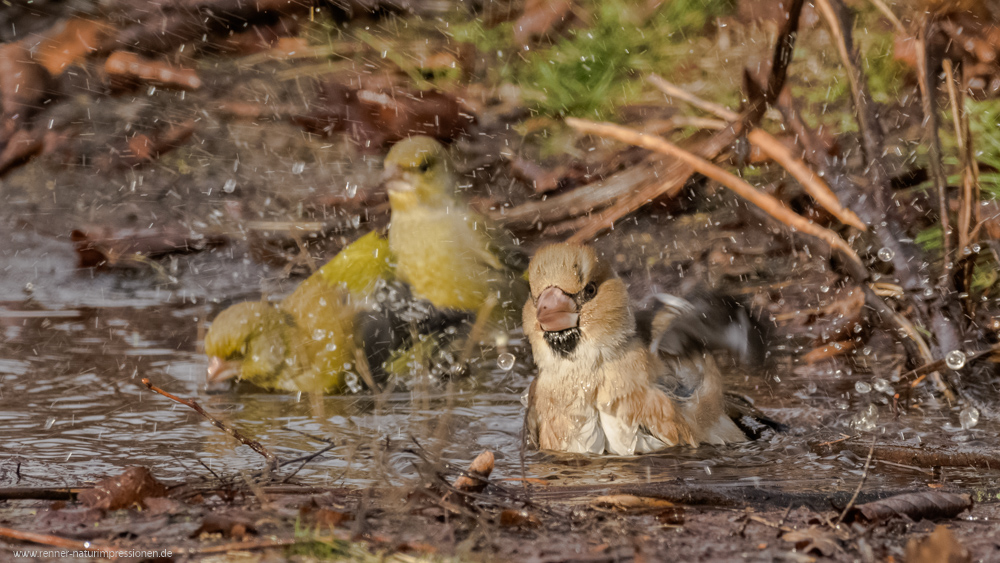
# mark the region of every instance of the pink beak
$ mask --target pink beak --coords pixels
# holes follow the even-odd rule
[[[232,379],[240,375],[240,367],[237,362],[227,361],[217,356],[210,356],[209,363],[206,374],[208,383],[217,383]]]
[[[545,289],[540,295],[537,302],[537,310],[536,317],[542,330],[546,332],[556,332],[578,327],[579,319],[576,304],[567,294],[557,287],[552,286]]]

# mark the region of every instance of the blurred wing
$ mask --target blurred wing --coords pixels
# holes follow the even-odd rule
[[[733,421],[749,438],[754,440],[759,439],[766,431],[783,432],[788,431],[788,426],[770,418],[756,408],[748,398],[734,393],[725,393],[725,399],[726,413]]]
[[[667,294],[657,294],[654,306],[637,314],[638,333],[651,351],[661,357],[684,357],[722,350],[728,351],[738,360],[749,365],[761,365],[766,354],[766,333],[761,323],[752,317],[746,308],[732,298],[710,293],[698,293],[686,299]]]

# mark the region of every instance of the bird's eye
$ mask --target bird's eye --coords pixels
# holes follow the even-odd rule
[[[584,288],[583,293],[585,298],[589,299],[595,296],[597,291],[597,284],[594,282],[589,282]]]
[[[419,168],[420,172],[427,172],[431,166],[431,164],[430,160],[425,160],[420,163]]]

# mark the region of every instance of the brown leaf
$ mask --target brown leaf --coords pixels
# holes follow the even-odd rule
[[[308,114],[293,116],[293,121],[311,131],[326,136],[346,130],[362,150],[376,151],[389,144],[413,135],[428,135],[447,143],[463,134],[475,120],[469,109],[453,95],[437,90],[412,90],[390,83],[370,83],[361,89],[347,85],[342,78],[325,81],[313,103],[314,109]]]
[[[914,538],[909,540],[906,546],[905,563],[967,563],[971,561],[971,556],[968,550],[958,543],[951,531],[943,525],[938,525],[930,535],[920,539]]]
[[[524,510],[505,509],[500,513],[499,522],[499,526],[504,527],[535,528],[541,526],[541,521],[534,515]]]
[[[115,85],[120,88],[137,83],[152,83],[183,90],[195,90],[201,87],[202,82],[196,70],[182,68],[163,61],[148,59],[134,53],[123,51],[116,51],[109,56],[105,63],[105,69]]]
[[[806,354],[802,358],[807,364],[811,364],[834,357],[842,355],[854,348],[855,344],[855,340],[847,340],[832,343],[817,347]]]
[[[166,488],[154,478],[148,468],[136,466],[129,467],[120,475],[102,480],[91,489],[87,489],[78,493],[78,500],[88,507],[107,510],[115,510],[130,507],[137,504],[141,504],[147,497],[163,497],[166,493]]]
[[[53,80],[46,68],[33,59],[29,50],[19,42],[0,45],[0,109],[5,119],[14,119],[21,123],[41,107],[41,101],[50,96]]]
[[[148,257],[157,257],[173,254],[181,254],[195,252],[224,244],[227,240],[223,235],[204,235],[184,229],[179,226],[168,226],[161,228],[144,229],[124,228],[117,229],[102,225],[88,225],[72,231],[71,235],[78,257],[78,266],[82,268],[116,266],[136,254]]]
[[[224,537],[228,538],[241,539],[249,534],[256,535],[257,531],[252,521],[248,516],[237,513],[214,513],[205,517],[201,525],[198,529],[191,533],[190,537],[195,538],[199,537],[204,534],[220,534]]]
[[[904,515],[914,520],[925,519],[953,518],[963,511],[971,509],[973,504],[971,497],[967,494],[959,494],[933,491],[898,495],[876,501],[855,506],[846,515],[845,521],[863,520],[869,522],[879,521]]]
[[[513,25],[515,41],[522,46],[536,39],[548,34],[556,28],[564,24],[573,7],[573,2],[569,0],[527,0],[523,13]]]
[[[69,66],[81,62],[89,55],[97,52],[101,44],[110,34],[114,32],[114,28],[107,22],[86,18],[74,17],[60,22],[45,32],[44,38],[36,49],[36,60],[54,76],[62,74]]]
[[[488,484],[487,480],[494,467],[494,456],[492,452],[487,450],[478,455],[470,465],[468,472],[470,476],[463,475],[458,477],[454,483],[454,487],[459,490],[474,492],[482,491]]]
[[[784,533],[780,539],[794,544],[797,550],[805,553],[814,552],[825,557],[829,557],[836,553],[839,548],[836,536],[831,532],[818,526],[814,525],[805,530],[795,530]]]

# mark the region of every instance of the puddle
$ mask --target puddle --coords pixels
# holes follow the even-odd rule
[[[285,394],[209,393],[204,389],[205,358],[198,352],[199,322],[208,313],[209,305],[160,304],[155,306],[50,308],[26,301],[0,302],[0,449],[7,458],[0,466],[0,485],[49,486],[85,482],[134,464],[151,466],[166,481],[212,472],[228,475],[261,468],[261,457],[224,435],[189,409],[147,391],[138,380],[145,376],[170,391],[193,398],[287,459],[316,451],[325,445],[309,436],[333,440],[338,446],[297,473],[305,484],[361,486],[400,482],[415,474],[412,464],[421,448],[463,467],[478,453],[486,448],[496,452],[496,475],[503,478],[522,477],[520,438],[522,410],[520,396],[531,378],[521,341],[511,341],[518,360],[511,372],[498,368],[495,358],[483,358],[471,380],[398,392],[377,399],[367,396],[333,396],[322,399],[322,416],[308,398]],[[732,388],[755,399],[759,407],[793,427],[790,432],[763,441],[727,447],[677,448],[664,453],[631,458],[560,456],[536,452],[524,452],[524,476],[547,480],[554,485],[592,485],[679,479],[693,484],[821,491],[852,490],[862,473],[864,459],[848,452],[822,457],[811,452],[806,443],[847,433],[852,417],[878,396],[850,394],[857,376],[828,381],[814,392],[807,377],[794,375],[789,361],[779,361],[770,369],[788,373],[780,383],[760,377],[729,376]],[[878,405],[880,434],[907,444],[982,446],[993,444],[998,428],[985,420],[969,431],[958,427],[958,411],[893,418],[887,405]],[[948,467],[944,473],[877,463],[869,477],[869,487],[899,488],[944,481],[965,487],[981,487],[996,480],[998,472]]]

